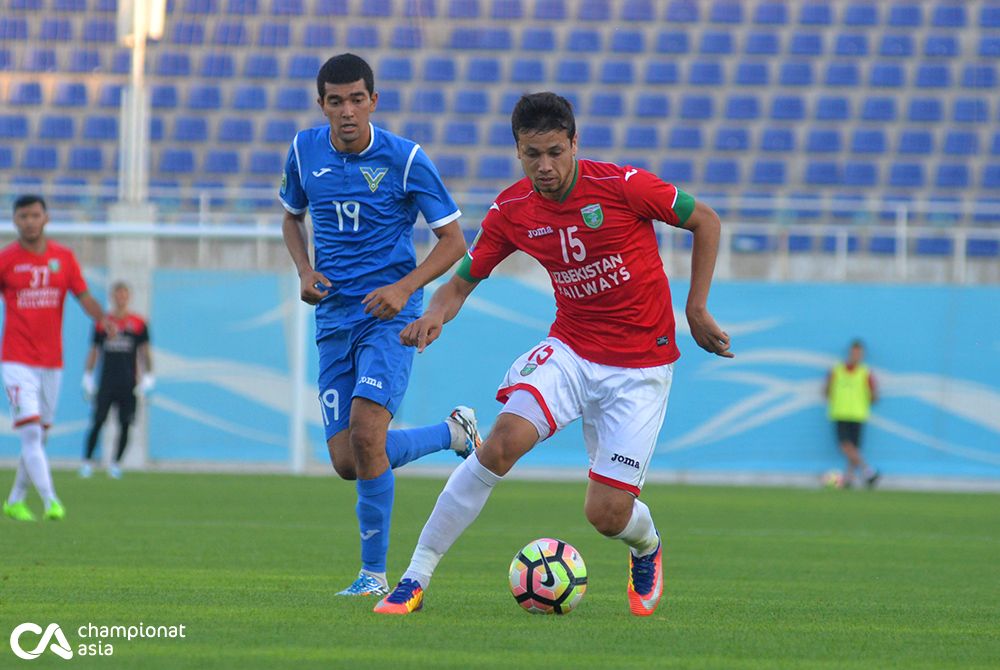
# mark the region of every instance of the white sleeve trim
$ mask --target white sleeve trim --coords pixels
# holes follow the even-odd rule
[[[291,206],[281,198],[279,196],[279,200],[285,210],[294,215],[298,215],[302,214],[306,212],[308,208],[295,208]]]
[[[298,148],[297,143],[298,135],[297,133],[293,140],[292,144],[295,157],[297,170],[299,175],[300,185],[304,192],[305,188],[303,178],[303,174],[301,166],[301,162]]]
[[[428,222],[428,227],[432,229],[436,229],[448,224],[458,219],[461,215],[461,211],[457,209],[454,212],[444,217],[432,222]]]
[[[673,210],[676,204],[677,199],[679,194],[679,189],[675,186],[674,185],[675,191],[675,192],[673,200],[671,206],[671,210]]]
[[[411,166],[416,154],[420,148],[420,144],[415,144],[409,155],[408,159],[405,166],[403,177],[403,191],[406,192],[407,188],[407,184],[408,176]]]

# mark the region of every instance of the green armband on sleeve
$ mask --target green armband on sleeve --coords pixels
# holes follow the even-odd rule
[[[472,258],[469,253],[466,253],[460,262],[455,272],[456,275],[471,283],[477,283],[482,279],[471,276],[471,270]]]
[[[677,197],[673,209],[678,221],[678,225],[683,226],[691,216],[695,208],[695,199],[689,194],[677,188]]]

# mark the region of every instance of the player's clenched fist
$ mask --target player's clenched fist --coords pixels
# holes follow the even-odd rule
[[[329,293],[332,283],[320,273],[314,270],[311,270],[300,274],[300,297],[303,302],[312,305],[316,305],[326,297]]]
[[[400,340],[404,345],[417,347],[418,353],[422,353],[426,347],[439,337],[442,331],[443,323],[441,319],[432,315],[425,315],[415,321],[408,324],[400,334]]]

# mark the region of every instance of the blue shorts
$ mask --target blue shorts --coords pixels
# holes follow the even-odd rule
[[[392,414],[396,413],[407,387],[415,349],[399,343],[399,334],[405,326],[417,317],[411,314],[398,316],[390,321],[368,318],[324,335],[317,342],[319,361],[318,387],[320,404],[323,415],[326,439],[347,428],[349,423],[351,401],[355,397],[362,397],[382,405]]]

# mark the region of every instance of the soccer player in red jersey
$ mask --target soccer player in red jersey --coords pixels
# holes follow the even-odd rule
[[[451,280],[436,291],[427,312],[401,332],[401,339],[421,351],[440,335],[444,323],[454,318],[475,287],[506,257],[518,249],[536,258],[550,274],[558,312],[547,337],[513,363],[496,396],[505,405],[482,447],[453,472],[421,534],[410,564],[395,590],[375,607],[375,612],[404,615],[419,609],[432,574],[443,555],[480,513],[491,491],[522,455],[574,420],[582,417],[584,438],[591,466],[585,504],[587,520],[603,535],[621,540],[630,547],[630,576],[627,592],[631,613],[642,617],[653,613],[663,592],[662,546],[648,507],[638,499],[665,414],[674,361],[679,357],[670,295],[653,227],[655,219],[693,232],[692,273],[686,313],[692,335],[701,348],[720,357],[732,357],[729,338],[708,312],[707,301],[720,237],[720,217],[708,206],[645,170],[576,158],[577,134],[571,104],[551,92],[522,96],[512,114],[512,129],[526,177],[501,193],[484,218],[480,233]]]
[[[14,425],[21,439],[21,456],[12,490],[3,507],[5,515],[17,520],[32,521],[35,517],[25,502],[30,480],[45,504],[45,518],[56,520],[64,518],[65,510],[55,493],[44,448],[44,433],[53,421],[61,382],[63,305],[67,291],[76,296],[85,312],[94,320],[113,330],[100,304],[90,295],[75,256],[71,250],[47,239],[43,230],[48,221],[47,205],[40,196],[25,195],[16,199],[13,208],[13,219],[19,238],[0,251],[0,284],[5,310],[0,371],[9,402]]]

